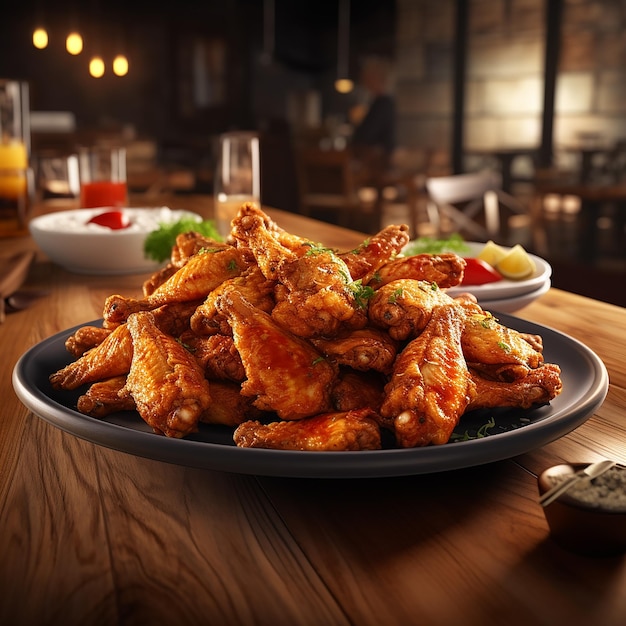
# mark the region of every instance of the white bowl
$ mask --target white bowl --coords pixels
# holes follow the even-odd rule
[[[478,300],[479,304],[485,311],[494,312],[513,313],[527,306],[543,295],[548,292],[551,286],[551,280],[548,278],[539,288],[530,292],[508,298],[495,299],[491,300]]]
[[[185,216],[201,221],[201,217],[194,212],[162,208],[120,208],[130,220],[130,227],[118,230],[87,223],[93,216],[109,211],[109,209],[82,209],[54,212],[34,218],[30,223],[29,228],[32,236],[43,252],[55,263],[74,273],[104,275],[142,273],[154,271],[164,265],[144,256],[144,240],[151,231],[158,229],[160,223],[172,223]]]

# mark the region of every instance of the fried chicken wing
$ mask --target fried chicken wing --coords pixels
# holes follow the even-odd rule
[[[254,306],[270,314],[275,305],[274,294],[275,281],[267,280],[258,267],[254,267],[242,275],[225,281],[211,292],[201,305],[197,307],[190,321],[191,328],[197,335],[208,335],[218,333],[226,334],[230,332],[230,328],[223,315],[219,313],[216,303],[224,290],[233,287],[239,290],[246,299]]]
[[[340,365],[344,365],[360,371],[374,370],[384,373],[390,373],[398,351],[398,342],[394,341],[387,333],[374,328],[359,329],[329,339],[325,338],[311,339],[311,343],[327,357]]]
[[[79,328],[65,340],[65,348],[73,357],[79,357],[89,350],[100,344],[112,331],[112,329],[88,325]]]
[[[109,324],[121,323],[132,313],[140,311],[149,311],[165,304],[203,300],[215,288],[225,280],[240,275],[248,267],[241,252],[232,246],[227,246],[215,252],[208,251],[195,255],[173,275],[150,295],[142,299],[138,300],[117,295],[109,296],[105,301],[103,317]]]
[[[353,370],[349,368],[341,368],[331,394],[333,409],[340,412],[368,407],[378,412],[382,403],[386,378],[377,372],[373,371],[362,372]]]
[[[201,423],[216,424],[235,427],[245,421],[260,419],[264,413],[253,405],[253,398],[242,395],[240,385],[235,383],[224,381],[211,381],[210,386],[212,402],[200,417]]]
[[[155,432],[171,437],[179,438],[197,430],[198,421],[211,403],[209,384],[202,369],[195,359],[177,340],[158,329],[150,312],[136,312],[129,317],[126,325],[131,335],[133,347],[133,356],[125,387],[120,395],[130,395],[134,400],[140,416]]]
[[[503,382],[485,379],[477,373],[472,371],[472,379],[476,386],[476,395],[468,406],[467,410],[502,407],[515,407],[526,409],[548,403],[560,394],[562,390],[561,371],[559,366],[555,364],[544,364],[537,368],[529,371],[525,377],[511,382]]]
[[[392,424],[398,446],[405,448],[447,443],[453,430],[475,394],[475,389],[461,351],[461,336],[464,320],[462,308],[457,305],[436,306],[429,322],[421,334],[408,344],[396,360],[391,378],[385,389],[385,397],[381,409],[381,415]]]
[[[78,411],[89,416],[99,418],[103,418],[115,412],[135,410],[136,406],[132,396],[119,396],[126,383],[126,376],[118,376],[108,379],[93,383],[89,388],[86,393],[80,396],[77,401],[77,407]]]
[[[433,283],[408,279],[400,279],[387,284],[376,291],[369,302],[368,315],[371,322],[376,326],[387,331],[393,339],[402,341],[415,337],[426,327],[436,306],[449,306],[453,304],[453,300]]]
[[[242,387],[243,395],[257,396],[254,405],[263,410],[276,412],[280,418],[289,420],[298,419],[330,410],[330,394],[336,375],[334,367],[309,343],[297,337],[277,324],[270,315],[254,307],[234,288],[224,291],[218,302],[218,307],[227,317],[232,328],[233,340],[242,360],[247,378]]]
[[[113,330],[99,345],[86,352],[79,358],[51,375],[49,379],[54,388],[70,390],[78,388],[82,385],[129,373],[133,354],[133,347],[131,337],[126,325],[120,325]]]
[[[380,268],[396,257],[409,241],[408,227],[404,225],[389,225],[375,235],[367,239],[355,249],[338,255],[346,263],[353,280],[361,280],[364,284],[368,284],[376,274]]]
[[[494,379],[508,382],[523,378],[527,375],[529,370],[539,367],[544,361],[543,354],[536,349],[537,342],[530,337],[530,342],[520,333],[501,324],[489,313],[467,315],[462,335],[461,343],[465,359],[473,368]]]
[[[438,255],[428,254],[422,254],[406,257],[399,257],[391,260],[380,268],[376,274],[368,284],[374,289],[399,279],[410,279],[424,281],[436,284],[441,288],[447,288],[459,285],[462,281],[466,263],[464,259],[453,253],[443,253]]]
[[[243,382],[246,376],[244,367],[239,354],[234,344],[232,334],[226,335],[217,334],[208,336],[200,336],[192,334],[187,334],[180,337],[181,343],[189,350],[204,369],[205,375],[209,380],[220,380],[238,382]]]
[[[367,408],[343,413],[327,413],[291,422],[273,422],[264,425],[256,421],[243,422],[235,431],[234,440],[237,446],[252,448],[268,448],[284,450],[319,451],[341,451],[374,450],[381,448],[380,430],[372,410]]]

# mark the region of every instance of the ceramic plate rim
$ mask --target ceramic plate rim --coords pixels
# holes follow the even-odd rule
[[[544,339],[546,360],[558,363],[562,369],[564,391],[551,404],[534,410],[530,424],[492,436],[438,446],[405,450],[397,449],[356,452],[304,452],[238,448],[228,444],[169,438],[84,416],[49,396],[48,375],[71,360],[63,346],[65,338],[83,324],[56,334],[35,345],[23,354],[14,367],[12,379],[16,394],[26,407],[43,420],[73,435],[98,445],[134,455],[184,466],[243,474],[290,477],[325,478],[373,478],[426,474],[475,466],[513,457],[544,445],[570,432],[585,422],[603,402],[608,390],[608,374],[603,362],[592,350],[577,340],[556,330],[502,313],[501,322],[522,332],[541,334]]]

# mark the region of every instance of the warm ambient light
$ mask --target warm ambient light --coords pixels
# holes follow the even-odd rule
[[[91,76],[95,78],[99,78],[103,76],[105,72],[105,68],[104,61],[99,57],[93,57],[89,64],[89,72]]]
[[[348,79],[344,78],[342,79],[337,79],[335,82],[335,88],[337,92],[342,93],[349,93],[353,90],[354,86],[353,80]]]
[[[114,58],[112,66],[114,74],[118,76],[125,76],[128,72],[129,68],[129,64],[127,59],[124,55],[120,54]]]
[[[83,40],[80,34],[76,32],[72,32],[67,36],[66,41],[66,48],[67,52],[73,55],[77,55],[81,53],[83,49]]]
[[[45,49],[48,45],[48,34],[45,28],[39,27],[34,30],[32,37],[33,44],[35,48],[40,49]]]

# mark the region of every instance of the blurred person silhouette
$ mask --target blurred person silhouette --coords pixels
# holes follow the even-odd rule
[[[351,138],[351,146],[355,157],[371,167],[384,168],[388,167],[395,145],[395,103],[391,91],[391,63],[386,59],[376,56],[369,56],[364,59],[360,74],[360,86],[365,96],[365,103],[357,105],[350,110],[350,120],[355,127]]]

